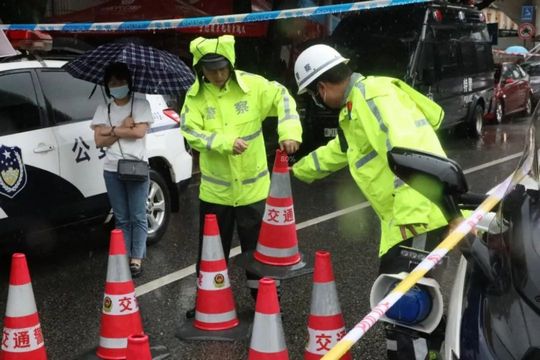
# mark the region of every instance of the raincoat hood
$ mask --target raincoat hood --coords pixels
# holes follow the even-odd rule
[[[235,51],[234,47],[235,41],[234,36],[230,35],[224,35],[217,38],[209,38],[199,37],[190,42],[190,51],[193,56],[193,67],[197,76],[195,77],[195,81],[188,92],[188,95],[195,95],[198,93],[200,86],[200,74],[197,74],[197,69],[196,65],[198,64],[202,57],[208,54],[218,54],[224,56],[231,64],[234,69],[235,62]]]
[[[199,37],[190,42],[190,51],[193,55],[193,66],[195,67],[203,56],[209,54],[218,54],[224,56],[231,64],[234,68],[235,62],[235,52],[234,48],[235,40],[232,35],[224,35],[217,38],[210,38]]]

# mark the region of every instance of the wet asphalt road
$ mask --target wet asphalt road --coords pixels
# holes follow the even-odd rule
[[[99,334],[100,311],[107,263],[108,233],[100,226],[95,226],[35,235],[31,249],[27,253],[35,295],[46,343],[49,359],[80,359],[82,354],[96,346]],[[378,264],[377,253],[379,232],[377,219],[370,207],[302,228],[298,232],[299,244],[302,252],[310,259],[318,248],[331,251],[339,298],[348,329],[360,320],[369,310],[369,291],[375,278]],[[247,357],[248,340],[236,342],[186,342],[176,339],[175,333],[183,320],[185,311],[194,303],[195,289],[195,276],[191,275],[138,297],[145,329],[153,345],[165,346],[173,359],[243,359]],[[182,211],[172,216],[167,233],[161,242],[149,248],[143,276],[134,282],[138,286],[189,266],[195,262],[197,237],[197,186],[191,186],[181,196]],[[443,134],[443,144],[449,156],[468,169],[520,152],[526,128],[526,120],[517,118],[507,124],[487,127],[483,139],[475,140],[459,134]],[[347,171],[342,171],[322,181],[309,185],[293,180],[293,191],[297,224],[305,221],[364,202],[363,196],[353,183]],[[282,311],[286,339],[291,359],[301,359],[307,335],[306,325],[311,294],[311,276],[283,281]],[[516,159],[467,174],[467,180],[472,191],[485,192],[510,174],[518,160]],[[354,347],[353,356],[358,359],[384,359],[384,344],[381,325],[377,325]],[[238,312],[250,312],[253,308],[253,302],[244,286],[242,270],[232,264],[229,269]],[[7,294],[10,254],[18,245],[10,245],[2,248],[0,262],[0,311],[4,312]],[[446,280],[451,282],[451,270]]]

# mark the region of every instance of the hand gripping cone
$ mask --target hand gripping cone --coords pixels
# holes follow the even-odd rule
[[[144,334],[137,334],[135,335],[130,335],[128,338],[127,351],[126,356],[126,360],[152,360],[152,356],[150,350],[148,336]]]
[[[236,329],[240,323],[237,313],[228,275],[227,265],[224,255],[216,215],[206,213],[205,217],[202,248],[197,285],[196,310],[192,325],[188,322],[181,327],[177,337],[186,340],[233,340],[247,337],[249,328],[249,321],[242,321],[242,326]]]
[[[304,355],[304,360],[310,360],[321,359],[346,333],[344,322],[340,307],[336,289],[330,256],[330,253],[326,251],[318,251],[316,252],[310,315],[308,321],[308,328],[309,338]],[[349,352],[340,358],[348,360],[353,359]]]
[[[257,245],[255,251],[241,254],[235,262],[247,270],[260,276],[266,276],[278,279],[285,279],[311,273],[313,269],[309,268],[303,269],[307,263],[302,260],[302,256],[298,249],[298,243],[296,229],[295,218],[287,154],[277,149],[271,181],[270,193],[267,199]]]
[[[288,158],[286,154],[278,150],[276,156],[271,181],[270,193],[267,199],[256,250],[254,254],[255,259],[265,264],[279,266],[293,265],[300,262],[301,258],[298,249],[292,194],[288,166]]]
[[[6,315],[4,321],[0,359],[5,360],[46,360],[47,356],[31,283],[30,277],[25,255],[20,253],[14,253],[12,258],[8,296],[6,310]]]
[[[121,230],[117,229],[111,231],[111,237],[104,297],[102,311],[99,346],[96,353],[99,358],[104,359],[125,359],[126,355],[128,336],[135,334],[142,334],[143,330],[141,318],[129,267],[123,234]]]
[[[248,356],[248,360],[288,360],[289,356],[284,337],[275,281],[270,278],[263,278],[259,280],[259,287],[255,311],[255,317]]]

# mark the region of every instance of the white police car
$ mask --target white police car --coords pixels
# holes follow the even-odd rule
[[[98,87],[92,96],[93,84],[74,78],[60,68],[66,61],[48,60],[33,61],[21,56],[0,63],[0,236],[15,233],[23,233],[27,230],[45,230],[72,223],[94,219],[110,219],[110,209],[102,173],[104,152],[96,146],[89,124],[98,105],[107,101],[102,89]],[[160,239],[167,227],[171,211],[179,211],[179,190],[192,176],[192,158],[179,131],[179,118],[176,112],[168,107],[162,95],[137,95],[145,96],[151,106],[154,121],[147,136],[147,148],[151,170],[151,178],[147,209],[149,228],[149,243]]]

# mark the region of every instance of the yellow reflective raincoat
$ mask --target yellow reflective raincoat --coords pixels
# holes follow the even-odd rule
[[[363,77],[359,74],[353,74],[345,94],[346,102],[339,115],[339,125],[343,132],[348,148],[343,151],[339,136],[302,159],[293,166],[294,176],[307,182],[322,178],[348,165],[353,178],[371,204],[381,221],[381,241],[379,251],[379,257],[402,240],[446,225],[447,223],[439,208],[394,175],[388,165],[386,152],[394,146],[417,149],[442,156],[445,154],[434,131],[441,123],[444,113],[438,105],[400,80],[386,77]]]
[[[302,128],[296,109],[296,103],[285,87],[276,82],[271,82],[260,76],[237,70],[233,70],[226,84],[221,89],[204,80],[198,75],[195,82],[186,94],[186,98],[181,114],[181,132],[192,147],[200,152],[201,183],[199,196],[201,200],[221,205],[238,206],[248,205],[267,198],[270,184],[265,146],[262,130],[262,121],[269,116],[277,116],[279,141],[290,140],[301,142]],[[207,39],[200,37],[192,41],[190,45],[194,68],[204,55],[212,53],[221,55],[227,58],[233,67],[235,63],[234,36],[225,35],[215,39]],[[233,155],[233,144],[238,137],[248,142],[248,148],[241,155]]]

